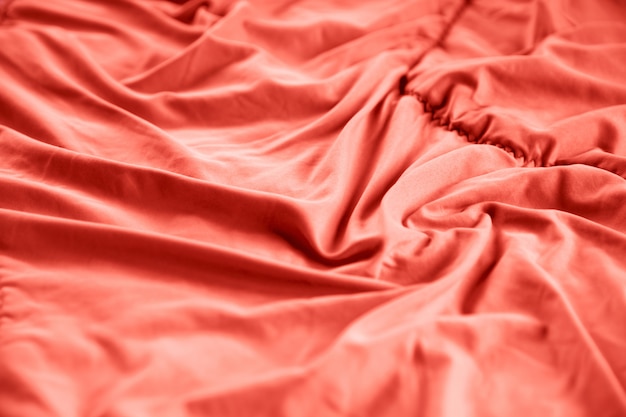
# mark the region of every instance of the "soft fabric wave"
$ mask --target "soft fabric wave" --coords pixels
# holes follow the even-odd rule
[[[626,256],[626,71],[626,7],[618,1],[304,0],[46,0],[0,0],[0,309],[0,416],[126,417],[231,416],[626,416]]]

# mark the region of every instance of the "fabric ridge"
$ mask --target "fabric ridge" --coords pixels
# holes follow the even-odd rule
[[[0,0],[0,417],[280,416],[571,417],[626,416],[626,185],[626,3],[611,0],[115,0]]]

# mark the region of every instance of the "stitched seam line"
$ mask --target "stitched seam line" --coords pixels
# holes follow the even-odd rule
[[[466,8],[470,6],[472,0],[464,0],[464,2],[459,6],[446,26],[441,33],[436,42],[431,49],[437,46],[440,46],[444,42],[452,28],[460,18],[463,13],[466,9]]]
[[[460,6],[455,11],[453,15],[442,30],[440,34],[434,39],[432,43],[421,52],[413,61],[409,63],[408,67],[412,68],[419,64],[425,56],[435,48],[441,45],[444,41],[451,29],[455,24],[458,20],[467,7],[471,4],[471,0],[464,0]]]

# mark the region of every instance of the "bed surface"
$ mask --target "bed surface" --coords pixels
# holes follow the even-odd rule
[[[137,0],[0,0],[0,417],[131,417],[228,416],[618,417],[626,415],[626,5],[624,1],[299,0],[195,1]]]

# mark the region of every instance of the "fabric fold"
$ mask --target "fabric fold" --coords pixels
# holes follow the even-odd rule
[[[626,315],[626,187],[625,84],[626,9],[616,1],[478,0],[210,0],[0,0],[0,325],[0,417],[360,416],[489,417],[626,415],[626,333],[621,318]]]

